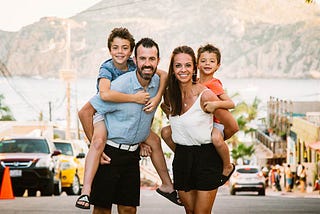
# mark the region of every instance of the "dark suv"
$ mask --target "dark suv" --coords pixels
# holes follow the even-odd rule
[[[2,177],[5,167],[9,167],[13,191],[15,196],[22,196],[27,188],[28,192],[28,196],[35,196],[37,191],[40,190],[42,196],[49,196],[53,194],[60,195],[61,191],[60,171],[56,162],[58,161],[57,156],[62,153],[58,150],[57,150],[52,142],[43,137],[16,137],[10,138],[0,139],[0,184],[2,181]]]

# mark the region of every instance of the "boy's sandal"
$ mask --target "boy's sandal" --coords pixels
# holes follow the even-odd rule
[[[174,192],[168,193],[164,192],[158,188],[156,190],[157,194],[158,193],[172,202],[180,206],[184,206],[183,205],[180,200],[178,194],[176,190],[172,191]]]
[[[75,206],[82,209],[90,209],[90,199],[89,195],[81,195],[77,200]]]

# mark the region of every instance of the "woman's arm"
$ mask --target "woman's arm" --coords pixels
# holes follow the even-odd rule
[[[212,112],[207,110],[206,108],[206,104],[210,102],[214,102],[219,101],[219,99],[212,91],[208,90],[206,90],[203,94],[201,100],[201,105],[204,111],[206,112],[213,113],[218,120],[224,125],[224,134],[225,140],[228,139],[238,131],[239,129],[237,122],[233,116],[228,110],[221,108],[215,108]]]

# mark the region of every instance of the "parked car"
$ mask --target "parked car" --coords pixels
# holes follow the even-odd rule
[[[265,195],[265,178],[262,172],[258,166],[246,165],[237,165],[235,171],[231,177],[229,182],[230,186],[230,194],[235,196],[236,192],[244,191],[257,191],[259,195]]]
[[[67,195],[78,195],[81,193],[81,189],[83,185],[84,170],[84,166],[85,156],[88,150],[80,151],[81,147],[78,142],[62,140],[55,140],[54,143],[57,149],[61,151],[61,155],[59,155],[61,172],[61,177],[62,191],[66,191]]]
[[[15,196],[22,196],[27,188],[28,192],[28,196],[35,196],[37,191],[39,190],[42,196],[51,196],[52,194],[59,195],[61,194],[61,185],[59,164],[56,156],[62,153],[56,149],[53,143],[44,137],[14,137],[10,138],[0,139],[0,184],[2,181],[2,177],[5,167],[9,167],[13,190]]]

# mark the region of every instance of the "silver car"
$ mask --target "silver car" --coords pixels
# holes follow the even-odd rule
[[[265,177],[264,177],[262,172],[258,166],[248,165],[237,165],[235,171],[231,177],[229,182],[230,186],[230,194],[234,196],[236,192],[245,191],[253,191],[258,192],[259,195],[265,195]]]

